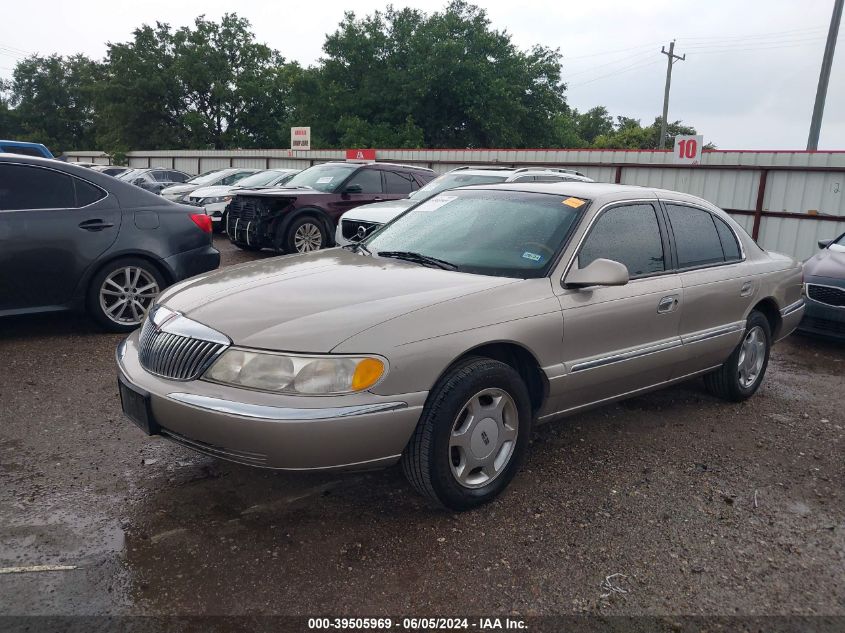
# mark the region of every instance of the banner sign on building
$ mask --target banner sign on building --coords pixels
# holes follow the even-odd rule
[[[701,161],[704,142],[703,141],[703,135],[677,135],[674,141],[674,164],[699,165]]]
[[[346,160],[352,162],[375,162],[376,158],[376,149],[346,149]]]
[[[310,142],[311,136],[311,127],[291,127],[291,150],[310,150],[311,146]]]

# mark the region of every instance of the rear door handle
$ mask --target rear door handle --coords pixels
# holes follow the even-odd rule
[[[679,302],[677,296],[671,295],[662,298],[658,304],[657,311],[659,313],[668,313],[674,311]]]
[[[78,226],[83,229],[94,232],[104,230],[104,229],[113,227],[115,225],[112,223],[108,223],[101,219],[91,219],[93,220],[82,221]]]

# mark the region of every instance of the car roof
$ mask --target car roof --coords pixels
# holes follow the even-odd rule
[[[596,203],[604,204],[609,202],[633,199],[651,198],[689,202],[710,208],[717,208],[703,199],[692,195],[669,190],[631,185],[568,180],[559,182],[539,183],[523,182],[501,183],[494,185],[497,191],[506,190],[563,195],[591,200]],[[476,190],[491,189],[490,185],[472,185],[459,188],[463,190]]]
[[[431,173],[435,173],[433,169],[415,165],[403,164],[379,161],[366,163],[357,163],[350,161],[328,161],[324,163],[319,163],[319,165],[331,164],[354,165],[352,166],[368,167],[372,166],[379,167],[387,167],[400,168],[405,170],[426,172]]]

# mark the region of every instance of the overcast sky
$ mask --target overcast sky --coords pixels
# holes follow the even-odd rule
[[[479,0],[497,29],[506,29],[521,48],[537,43],[562,50],[568,102],[580,110],[604,104],[613,115],[626,115],[649,123],[661,112],[666,61],[659,48],[674,38],[677,52],[687,57],[674,66],[669,120],[683,119],[722,149],[804,149],[834,0],[590,0],[583,2],[552,0]],[[373,0],[320,0],[316,2],[289,2],[277,0],[166,0],[125,1],[121,0],[42,0],[38,2],[4,2],[0,38],[0,77],[10,77],[16,59],[28,53],[85,54],[98,59],[104,56],[107,43],[129,40],[133,29],[143,23],[166,22],[174,26],[188,25],[199,13],[215,19],[232,9],[252,22],[258,39],[281,51],[284,56],[309,66],[319,59],[325,34],[334,30],[346,9],[364,15],[387,5]],[[845,149],[845,30],[843,26],[834,61],[819,149]],[[442,8],[446,0],[397,0],[393,6],[412,6],[429,12]]]

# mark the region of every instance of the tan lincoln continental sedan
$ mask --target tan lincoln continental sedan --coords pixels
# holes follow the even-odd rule
[[[346,247],[252,262],[194,277],[163,292],[141,328],[126,339],[117,350],[120,390],[125,414],[149,434],[161,434],[196,451],[248,465],[285,470],[368,469],[400,463],[415,490],[449,508],[469,509],[492,499],[506,487],[527,455],[532,425],[701,375],[712,394],[736,402],[752,396],[763,381],[772,344],[795,329],[803,314],[802,265],[789,257],[764,251],[724,212],[702,199],[675,192],[628,186],[566,182],[475,186],[444,192],[416,205],[360,243]]]

